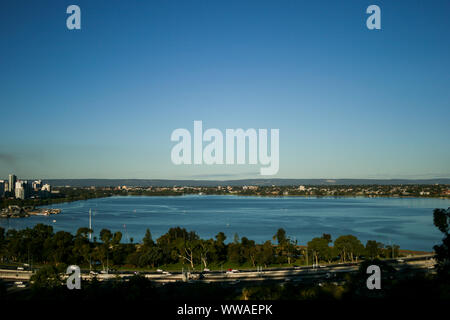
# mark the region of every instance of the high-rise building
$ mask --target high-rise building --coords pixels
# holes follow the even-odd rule
[[[5,191],[5,181],[1,180],[0,181],[0,197],[2,197],[4,195]]]
[[[17,177],[13,174],[10,174],[9,177],[9,187],[8,191],[14,194],[15,190],[15,186],[17,181]]]
[[[15,184],[15,197],[19,199],[24,199],[26,198],[26,194],[24,182],[22,181],[17,181]]]
[[[33,191],[32,189],[32,185],[31,183],[27,181],[23,181],[23,186],[25,190],[25,198],[31,197],[29,196],[31,195]]]

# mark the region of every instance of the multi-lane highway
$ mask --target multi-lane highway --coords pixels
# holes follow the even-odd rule
[[[264,281],[268,280],[275,281],[310,281],[330,280],[337,279],[345,273],[355,272],[359,268],[359,263],[353,263],[322,265],[317,267],[270,268],[259,270],[237,270],[230,272],[215,271],[203,272],[144,272],[139,274],[153,281],[160,283],[165,283],[181,281],[216,282],[223,282],[236,283],[242,281]],[[414,256],[405,258],[388,260],[397,270],[401,271],[414,269],[433,270],[435,262],[434,255],[428,255]],[[0,278],[9,281],[28,282],[32,274],[31,271],[7,269],[3,268],[0,271]],[[85,270],[82,274],[82,280],[91,280],[94,276],[101,281],[116,279],[121,279],[126,280],[136,274],[132,272],[118,272],[106,274],[93,274]]]

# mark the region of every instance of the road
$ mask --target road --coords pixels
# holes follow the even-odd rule
[[[210,283],[211,282],[229,282],[234,283],[242,281],[264,281],[268,280],[277,281],[308,281],[331,280],[334,278],[339,278],[343,274],[358,271],[359,263],[331,264],[318,267],[320,268],[304,267],[280,268],[269,268],[262,271],[252,270],[242,270],[233,273],[216,271],[206,272],[192,272],[187,277],[180,272],[173,272],[166,274],[159,272],[147,272],[139,274],[153,281],[160,283],[165,283],[181,281],[194,281]],[[431,269],[435,263],[433,254],[396,259],[386,260],[393,263],[396,269],[400,271],[404,270],[419,269]],[[21,281],[28,282],[32,274],[31,271],[0,269],[0,278],[9,281]],[[120,278],[126,280],[136,274],[129,272],[120,272],[122,273],[100,274],[95,275],[99,281],[110,280]],[[86,272],[82,272],[82,280],[91,280],[94,276]]]

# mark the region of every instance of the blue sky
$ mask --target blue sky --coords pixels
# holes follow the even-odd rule
[[[203,1],[195,0],[173,1],[7,1],[0,3],[0,178],[12,172],[23,178],[114,178],[223,179],[258,178],[259,165],[223,166],[174,166],[170,159],[171,148],[170,133],[177,128],[193,129],[193,120],[202,120],[205,128],[280,128],[280,169],[276,177],[285,178],[417,178],[450,177],[450,18],[450,1],[249,1]],[[382,29],[371,31],[366,28],[366,9],[371,3],[381,6]],[[66,27],[66,7],[75,3],[81,7],[81,30],[70,31]]]

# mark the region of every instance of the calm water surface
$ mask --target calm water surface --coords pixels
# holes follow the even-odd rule
[[[324,198],[280,197],[214,196],[146,197],[131,196],[105,198],[54,205],[51,207],[63,209],[61,214],[47,217],[37,216],[21,219],[0,219],[0,227],[20,229],[42,223],[52,225],[55,231],[63,230],[75,233],[78,228],[88,226],[90,208],[93,213],[93,226],[96,236],[104,228],[122,232],[124,241],[133,238],[135,242],[140,241],[149,227],[155,240],[171,227],[179,226],[196,232],[203,238],[212,237],[222,230],[232,242],[235,232],[261,243],[272,238],[278,228],[284,228],[289,236],[302,244],[324,233],[330,233],[334,239],[341,235],[350,234],[356,235],[364,244],[368,240],[377,240],[386,244],[393,243],[400,245],[403,249],[429,250],[442,239],[442,235],[433,225],[432,212],[434,208],[446,208],[450,206],[450,199],[398,198]]]

